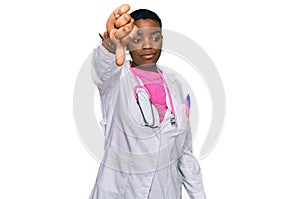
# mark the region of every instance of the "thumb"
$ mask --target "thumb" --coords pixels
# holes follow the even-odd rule
[[[116,49],[115,53],[116,59],[116,64],[119,66],[123,65],[125,58],[125,51],[124,47],[121,42],[121,41],[118,40],[116,43]]]

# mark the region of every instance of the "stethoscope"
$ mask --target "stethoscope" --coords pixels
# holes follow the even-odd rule
[[[155,128],[159,127],[158,125],[159,121],[159,117],[155,117],[154,109],[151,98],[150,99],[150,94],[147,88],[139,82],[141,81],[137,76],[132,68],[131,64],[130,69],[138,85],[134,87],[134,95],[139,108],[143,119],[144,124],[143,125],[151,128]],[[176,120],[174,108],[173,103],[171,96],[170,91],[162,74],[160,70],[158,68],[158,73],[159,73],[163,81],[166,92],[167,95],[170,103],[171,113],[170,121],[172,125],[176,125]],[[150,110],[151,114],[150,118],[146,115],[143,109],[143,108],[148,105]],[[144,100],[139,100],[142,99]]]

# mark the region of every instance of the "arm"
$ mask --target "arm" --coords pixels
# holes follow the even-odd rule
[[[107,88],[111,85],[117,80],[118,74],[120,74],[121,68],[116,66],[115,59],[115,55],[107,50],[102,43],[101,41],[100,44],[95,48],[93,52],[92,63],[92,78],[94,82],[98,87],[101,91]]]
[[[191,131],[189,125],[187,132],[186,138],[184,146],[183,153],[179,160],[179,168],[181,175],[182,173],[183,180],[183,184],[189,195],[191,199],[204,199],[206,198],[203,187],[201,170],[200,166],[197,160],[193,154],[192,153],[192,136]]]
[[[124,63],[125,54],[124,56],[124,41],[131,38],[129,36],[133,28],[134,21],[127,12],[131,7],[125,3],[113,11],[107,20],[106,26],[106,30],[103,36],[99,34],[102,40],[101,44],[93,51],[92,66],[92,77],[94,82],[102,91],[107,88],[111,85],[117,80],[121,70],[116,66],[122,66]]]

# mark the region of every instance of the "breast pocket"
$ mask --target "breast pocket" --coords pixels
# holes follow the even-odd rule
[[[188,126],[189,120],[186,114],[186,108],[185,104],[180,104],[178,107],[176,114],[177,126],[177,128],[180,133],[184,133],[188,128],[189,124]]]

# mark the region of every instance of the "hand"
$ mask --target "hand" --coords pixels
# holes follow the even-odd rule
[[[129,11],[130,7],[128,4],[123,4],[112,12],[112,13],[109,17],[106,24],[106,32],[104,36],[104,38],[110,40],[108,41],[113,43],[110,46],[110,51],[114,51],[114,52],[116,56],[116,64],[119,66],[123,65],[125,57],[125,51],[124,46],[130,39],[132,37],[130,33],[131,33],[133,29],[137,29],[136,28],[134,24],[134,20],[131,17],[127,12]]]

